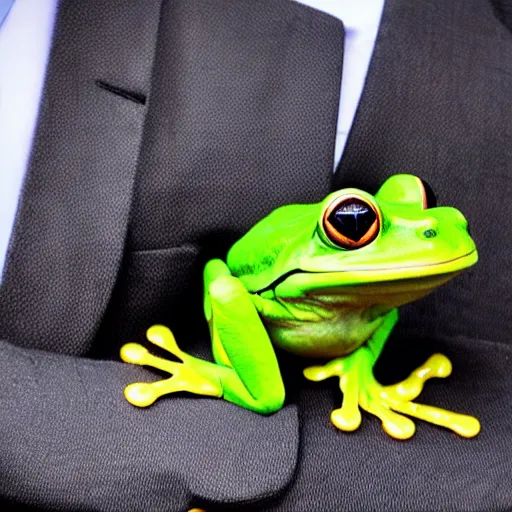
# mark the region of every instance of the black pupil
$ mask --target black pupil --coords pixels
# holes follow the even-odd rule
[[[328,219],[332,226],[341,234],[352,241],[357,242],[363,238],[376,220],[376,213],[368,204],[361,200],[354,198],[342,202],[330,215]]]

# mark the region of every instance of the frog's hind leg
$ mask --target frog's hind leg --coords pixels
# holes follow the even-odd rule
[[[204,273],[205,291],[204,303],[205,315],[209,324],[214,358],[223,372],[221,376],[225,399],[254,411],[262,413],[270,413],[280,409],[284,403],[285,391],[277,359],[272,343],[249,293],[240,280],[232,275],[222,260],[212,260],[206,265]]]
[[[271,413],[281,408],[284,401],[284,388],[275,354],[271,342],[248,292],[239,279],[231,275],[226,265],[221,260],[212,260],[205,266],[205,286],[204,309],[210,328],[215,363],[195,358],[178,348],[170,329],[159,325],[151,327],[147,334],[149,341],[173,354],[181,362],[171,361],[150,354],[143,346],[132,343],[125,345],[121,351],[121,358],[129,363],[154,367],[172,374],[172,378],[150,383],[134,383],[125,388],[125,396],[130,403],[142,407],[150,405],[162,395],[179,391],[185,391],[208,396],[220,397],[249,409],[262,413]]]
[[[451,372],[451,364],[447,357],[436,353],[424,364],[403,381],[391,386],[381,386],[373,376],[373,367],[398,317],[397,311],[393,310],[387,315],[382,324],[365,346],[361,347],[349,355],[332,361],[325,365],[307,368],[303,373],[309,380],[319,381],[332,377],[339,377],[343,400],[341,408],[334,410],[331,415],[331,420],[336,427],[345,431],[357,430],[361,422],[361,415],[359,407],[376,416],[381,420],[383,428],[390,436],[399,439],[408,439],[415,433],[415,423],[405,415],[413,417],[451,429],[463,437],[472,437],[478,434],[481,426],[476,418],[413,402],[420,395],[427,380],[434,377],[447,377]]]
[[[170,378],[150,383],[133,383],[126,387],[124,393],[127,400],[134,405],[141,407],[145,407],[150,405],[163,395],[179,391],[186,391],[207,396],[221,396],[221,386],[209,372],[203,372],[208,368],[202,368],[201,361],[181,351],[177,345],[173,334],[167,327],[160,325],[153,325],[147,332],[147,339],[154,344],[167,351],[182,361],[180,362],[170,361],[152,354],[142,345],[134,343],[125,344],[121,350],[121,358],[126,362],[133,364],[148,366],[159,369],[171,374]]]

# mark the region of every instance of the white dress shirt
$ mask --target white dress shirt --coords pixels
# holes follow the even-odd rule
[[[14,221],[19,197],[29,158],[43,86],[58,0],[16,0],[0,29],[0,272],[3,268]]]
[[[335,152],[335,168],[340,162],[362,93],[378,31],[385,0],[295,0],[298,2],[309,6],[338,18],[343,22],[345,30],[344,51],[342,74],[342,85],[340,99]]]
[[[0,283],[16,213],[19,198],[30,155],[39,109],[57,9],[58,0],[15,0],[14,5],[0,29]],[[295,0],[341,19],[345,27],[345,42],[343,64],[343,73],[335,152],[335,164],[340,161],[361,95],[374,45],[385,0]]]

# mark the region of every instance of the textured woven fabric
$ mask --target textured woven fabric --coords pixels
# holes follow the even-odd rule
[[[11,508],[26,503],[45,510],[169,510],[180,512],[195,504],[208,510],[315,511],[512,511],[511,347],[509,341],[512,324],[509,226],[512,165],[511,145],[512,37],[493,4],[484,0],[387,0],[365,90],[334,186],[355,185],[374,191],[385,177],[398,171],[415,173],[428,180],[442,204],[458,206],[468,218],[481,255],[479,264],[424,300],[401,309],[401,319],[376,371],[383,382],[399,379],[436,349],[451,356],[455,366],[450,379],[429,383],[423,401],[480,416],[484,428],[477,438],[465,441],[442,429],[419,423],[415,438],[403,443],[387,438],[376,419],[365,415],[360,431],[344,435],[329,424],[329,414],[341,401],[337,382],[309,383],[299,374],[306,362],[280,355],[287,392],[287,408],[266,419],[221,401],[181,396],[167,398],[144,412],[129,407],[119,394],[125,383],[155,374],[115,362],[81,359],[78,354],[114,359],[122,342],[143,340],[143,331],[155,320],[172,326],[181,347],[209,358],[208,336],[201,310],[201,269],[209,255],[222,255],[233,240],[270,209],[287,202],[317,200],[329,189],[340,74],[338,45],[344,31],[337,21],[292,2],[269,0],[166,0],[145,5],[131,0],[98,0],[96,17],[81,3],[63,0],[62,42],[56,44],[34,164],[34,177],[19,228],[19,253],[13,253],[7,294],[2,292],[0,333],[11,342],[0,345],[0,369],[6,383],[0,392],[0,495]],[[49,177],[36,179],[38,169],[59,173],[62,190],[52,196]],[[26,346],[75,354],[70,356],[33,351]],[[67,217],[51,225],[58,204]]]
[[[490,3],[478,1],[419,2],[412,4],[396,0],[389,0],[381,22],[380,38],[375,50],[367,84],[346,150],[335,180],[335,187],[350,185],[374,191],[387,176],[397,172],[413,172],[425,179],[436,193],[439,205],[456,206],[466,215],[479,252],[479,264],[437,291],[434,295],[411,306],[403,320],[412,333],[427,332],[439,337],[463,335],[472,338],[509,343],[512,326],[512,298],[511,271],[512,237],[507,236],[512,211],[509,198],[512,193],[512,104],[509,100],[512,96],[512,39],[510,31],[498,21]]]
[[[201,286],[188,290],[195,276],[200,276],[204,248],[222,252],[235,232],[242,233],[253,220],[289,197],[320,198],[328,191],[332,167],[341,67],[339,48],[343,46],[343,27],[338,21],[296,5],[264,1],[256,11],[250,1],[209,3],[202,0],[143,4],[136,2],[99,1],[93,6],[65,0],[61,3],[38,136],[1,295],[0,335],[15,345],[77,355],[86,354],[94,339],[94,352],[113,351],[117,360],[119,343],[140,338],[155,317],[181,324],[180,344],[186,349],[205,352],[208,345],[200,304]],[[266,419],[222,402],[178,397],[179,403],[143,411],[129,407],[122,395],[123,386],[134,379],[151,380],[151,374],[124,365],[41,353],[5,345],[0,362],[16,391],[3,399],[5,451],[1,453],[0,495],[12,502],[61,509],[127,510],[131,509],[181,510],[197,501],[223,503],[260,501],[281,493],[295,472],[298,441],[297,415],[294,405]],[[178,183],[187,183],[187,204],[202,206],[192,215],[180,208]],[[242,131],[245,117],[257,125],[266,126],[250,136]],[[235,216],[226,214],[227,200],[240,211],[240,220],[230,225]],[[270,85],[276,91],[267,108],[260,108]],[[288,110],[297,124],[291,133],[284,125]],[[255,202],[239,201],[266,184]],[[240,99],[219,104],[228,89]],[[252,164],[260,158],[261,176],[251,175]],[[259,44],[263,53],[259,64],[250,51]],[[130,234],[119,274],[131,208]],[[204,241],[214,230],[221,231],[213,244]],[[313,163],[321,170],[313,180],[308,180]],[[186,293],[195,298],[194,308],[187,308]],[[239,181],[241,168],[252,178]],[[139,219],[149,222],[138,235]],[[318,86],[322,98],[308,95]],[[281,429],[282,441],[274,437],[274,428]],[[185,123],[177,132],[170,122]],[[224,191],[225,179],[236,188]],[[244,154],[249,138],[255,146]],[[232,51],[231,68],[224,52]],[[163,246],[151,246],[151,235]],[[313,150],[304,163],[299,156]],[[236,441],[231,432],[234,428],[241,435]],[[211,124],[203,134],[204,118]],[[110,296],[116,276],[119,284]],[[101,323],[107,301],[111,304]]]
[[[35,142],[23,190],[0,293],[0,338],[12,340],[23,346],[48,349],[66,353],[82,354],[86,352],[110,295],[122,254],[139,150],[146,111],[144,106],[111,93],[97,86],[97,80],[110,83],[120,88],[147,94],[150,86],[160,7],[158,0],[141,3],[136,0],[83,3],[63,0],[60,4]]]
[[[163,401],[147,410],[136,409],[122,398],[123,388],[132,381],[150,381],[155,378],[148,371],[121,363],[96,361],[24,349],[0,342],[0,370],[4,384],[0,396],[2,419],[0,423],[0,497],[14,499],[21,503],[38,504],[60,510],[127,511],[131,510],[172,511],[184,510],[196,501],[244,502],[274,494],[289,482],[294,472],[298,440],[296,407],[288,407],[268,419],[222,401],[176,396],[171,403]]]
[[[385,434],[377,418],[364,413],[361,428],[352,434],[338,432],[329,422],[330,411],[340,406],[341,398],[335,378],[319,383],[305,383],[300,374],[303,364],[292,361],[288,376],[287,390],[291,389],[300,411],[301,437],[298,469],[293,485],[283,499],[274,504],[256,508],[261,511],[276,512],[344,511],[351,512],[391,511],[416,512],[450,511],[473,512],[503,512],[512,510],[512,403],[510,396],[512,385],[510,367],[512,348],[503,344],[462,338],[441,341],[425,338],[395,336],[389,343],[377,365],[376,374],[382,383],[391,383],[406,377],[410,371],[424,362],[429,355],[437,351],[449,355],[455,368],[449,378],[429,382],[418,401],[474,415],[482,421],[482,431],[474,440],[462,439],[450,431],[418,421],[416,434],[408,441],[393,440]]]
[[[263,216],[286,201],[303,202],[319,200],[328,192],[333,164],[337,110],[341,69],[340,51],[343,47],[343,27],[338,20],[291,2],[259,1],[243,1],[213,3],[177,1],[163,3],[155,74],[152,86],[150,107],[140,159],[128,240],[128,250],[132,251],[174,248],[184,243],[195,243],[220,254],[232,237],[241,235]]]
[[[103,357],[106,350],[116,352],[125,339],[140,339],[150,323],[164,323],[170,326],[185,349],[195,348],[197,338],[193,333],[197,326],[205,327],[202,304],[202,269],[208,257],[224,257],[229,246],[258,220],[277,206],[287,203],[320,201],[328,192],[332,176],[341,67],[340,50],[343,45],[343,27],[338,20],[291,2],[249,2],[168,2],[163,5],[154,77],[136,181],[124,261],[114,294],[94,346],[97,355]]]
[[[491,4],[493,5],[496,15],[500,21],[502,21],[507,28],[512,31],[512,0],[491,0]]]

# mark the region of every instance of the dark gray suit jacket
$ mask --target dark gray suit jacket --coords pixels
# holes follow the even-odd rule
[[[512,42],[509,3],[484,0],[387,0],[365,90],[340,167],[332,178],[333,155],[341,73],[342,23],[289,0],[61,0],[37,135],[0,294],[0,407],[0,495],[6,504],[65,510],[127,510],[183,511],[192,505],[214,510],[338,511],[343,510],[512,510],[512,392],[510,335],[512,324],[512,237],[510,233],[512,182]],[[366,418],[360,431],[348,436],[331,427],[328,414],[341,401],[334,382],[312,385],[301,379],[302,362],[281,354],[283,372],[288,391],[286,408],[265,418],[225,402],[182,395],[162,400],[148,410],[133,409],[121,396],[125,384],[155,378],[151,372],[118,362],[118,348],[126,341],[142,341],[146,328],[156,322],[170,325],[183,349],[210,358],[208,336],[201,306],[201,267],[208,258],[220,255],[257,220],[281,203],[318,201],[335,186],[355,185],[374,192],[384,178],[396,172],[412,172],[426,179],[437,192],[440,203],[457,206],[468,216],[481,256],[479,265],[425,300],[403,309],[402,320],[376,369],[382,381],[400,378],[431,352],[438,349],[452,356],[456,369],[449,381],[430,384],[424,400],[479,416],[484,429],[476,440],[463,440],[430,425],[419,425],[415,438],[402,444],[384,436],[375,418]]]

